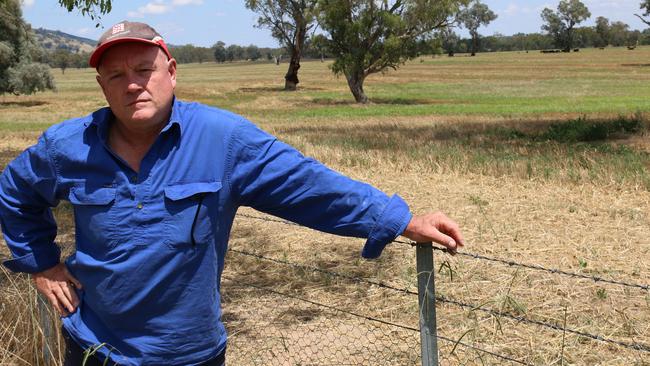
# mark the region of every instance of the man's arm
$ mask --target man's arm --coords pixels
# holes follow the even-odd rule
[[[235,131],[231,140],[230,176],[228,182],[238,204],[248,206],[301,224],[315,229],[340,235],[368,238],[362,253],[363,257],[372,258],[378,257],[385,246],[400,234],[419,241],[435,241],[449,247],[452,251],[462,244],[462,237],[456,224],[445,216],[439,213],[413,217],[406,203],[397,195],[390,197],[370,185],[356,181],[331,170],[315,160],[302,156],[298,151],[244,121]]]
[[[54,243],[57,228],[50,207],[57,206],[55,169],[49,157],[47,140],[43,135],[36,144],[25,151],[7,166],[0,178],[0,221],[6,242],[12,254],[12,259],[6,260],[3,264],[12,271],[30,273],[39,291],[43,293],[61,314],[65,314],[64,308],[72,313],[79,302],[71,286],[73,282],[80,288],[79,282],[70,275],[60,261],[60,249]]]

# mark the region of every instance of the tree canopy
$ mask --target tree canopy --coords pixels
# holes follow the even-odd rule
[[[23,19],[19,0],[0,0],[0,94],[11,93],[16,95],[21,94],[31,94],[35,92],[55,88],[53,79],[48,66],[40,63],[33,62],[33,60],[41,58],[42,49],[36,44],[30,27]]]
[[[480,2],[480,0],[473,1],[471,6],[466,7],[459,12],[458,17],[458,21],[463,24],[465,28],[469,31],[472,38],[472,51],[471,55],[474,56],[478,48],[478,41],[479,37],[478,28],[485,26],[497,18],[497,16],[487,5]]]
[[[411,0],[381,1],[367,0],[319,0],[319,22],[323,30],[328,33],[328,47],[335,58],[331,68],[334,74],[344,74],[355,100],[360,103],[367,103],[368,99],[363,90],[363,84],[366,77],[371,74],[381,72],[389,68],[395,69],[408,60],[417,56],[418,41],[433,36],[434,30],[446,27],[450,24],[452,16],[458,12],[460,6],[469,3],[465,0]]]
[[[610,42],[610,34],[609,27],[610,29],[609,21],[606,17],[599,16],[596,20],[595,30],[598,36],[596,40],[595,47],[606,47]]]
[[[541,14],[542,19],[547,23],[542,26],[542,30],[546,31],[554,37],[557,46],[567,51],[571,51],[573,44],[573,30],[576,25],[591,17],[591,14],[587,7],[579,0],[561,0],[558,5],[556,12],[548,8],[544,8]]]
[[[59,4],[70,12],[74,10],[74,9],[78,9],[83,16],[89,15],[91,19],[96,20],[100,19],[100,15],[106,14],[110,12],[112,8],[111,0],[58,0]],[[95,27],[99,27],[99,23],[97,23]]]

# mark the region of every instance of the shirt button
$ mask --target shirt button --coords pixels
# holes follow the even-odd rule
[[[136,207],[138,208],[136,209],[142,209],[143,208],[143,204],[142,203],[138,203]]]
[[[131,180],[133,183],[137,183],[138,177],[139,176],[135,175],[133,176],[132,176]]]

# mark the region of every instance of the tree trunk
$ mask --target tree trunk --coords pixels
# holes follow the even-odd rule
[[[572,48],[573,39],[572,41],[573,36],[572,31],[572,27],[569,27],[567,30],[567,38],[565,47],[565,52],[571,52]]]
[[[349,87],[357,103],[367,104],[369,100],[365,94],[363,89],[363,85],[365,77],[362,73],[354,74],[346,74],[346,78],[348,82]]]
[[[300,67],[300,52],[297,46],[292,51],[291,57],[288,70],[285,76],[285,86],[284,90],[291,91],[295,91],[299,82],[298,75],[298,71]]]
[[[298,71],[300,67],[300,62],[302,50],[305,41],[307,30],[307,25],[301,13],[296,11],[293,16],[296,22],[296,32],[294,35],[293,44],[289,48],[291,52],[291,57],[288,70],[285,76],[285,90],[290,91],[295,91],[299,82],[298,77]]]
[[[472,34],[472,47],[471,56],[475,56],[476,54],[478,43],[478,35],[476,35]]]

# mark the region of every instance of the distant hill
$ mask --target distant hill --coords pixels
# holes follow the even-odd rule
[[[72,35],[60,31],[56,31],[40,28],[34,30],[37,41],[46,51],[54,51],[57,49],[65,49],[74,53],[91,52],[94,48],[97,42],[98,41],[86,38]]]

